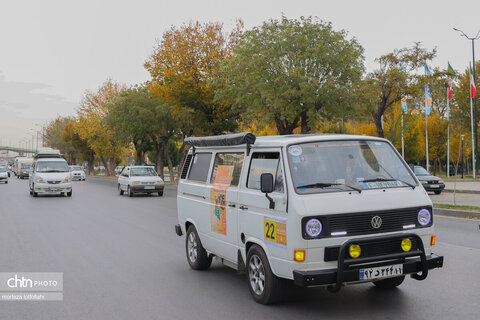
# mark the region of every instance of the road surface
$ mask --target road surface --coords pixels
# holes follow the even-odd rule
[[[331,294],[322,288],[302,289],[291,286],[284,303],[272,306],[259,305],[252,300],[245,277],[215,261],[207,272],[194,271],[189,268],[184,253],[184,237],[178,237],[174,232],[176,213],[175,188],[167,188],[164,197],[150,196],[127,197],[117,195],[115,182],[91,179],[84,182],[74,182],[73,197],[31,197],[28,193],[28,182],[11,178],[9,185],[0,185],[0,272],[64,272],[64,300],[51,302],[22,302],[0,301],[0,319],[248,319],[477,319],[480,312],[480,232],[477,221],[436,217],[437,244],[434,252],[445,256],[445,268],[431,271],[428,278],[423,281],[408,279],[396,290],[386,292],[377,289],[371,283],[345,287],[337,294]]]

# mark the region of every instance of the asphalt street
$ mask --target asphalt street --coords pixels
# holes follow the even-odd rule
[[[321,288],[302,289],[291,285],[283,303],[272,306],[265,306],[255,303],[250,296],[245,275],[240,275],[216,261],[208,271],[192,271],[185,258],[185,237],[177,237],[173,227],[176,222],[176,188],[167,188],[164,197],[150,196],[137,196],[133,198],[117,195],[115,182],[91,179],[84,182],[75,182],[72,198],[54,196],[34,198],[28,195],[28,182],[11,178],[8,185],[0,185],[0,272],[64,272],[64,300],[52,302],[22,302],[0,301],[0,319],[277,319],[477,319],[480,312],[480,232],[477,221],[435,217],[437,240],[436,253],[445,256],[444,268],[431,271],[428,278],[422,282],[408,278],[397,290],[383,291],[369,284],[347,286],[337,294],[332,294]]]

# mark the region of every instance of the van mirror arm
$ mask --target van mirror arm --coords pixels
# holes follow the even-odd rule
[[[268,193],[265,193],[266,198],[269,200],[269,209],[275,209],[275,203],[273,199],[273,198],[270,197]]]

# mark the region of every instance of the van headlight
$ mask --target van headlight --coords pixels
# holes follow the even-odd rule
[[[321,234],[322,230],[322,223],[317,219],[313,218],[308,220],[305,226],[305,230],[309,237],[315,238],[319,236]]]
[[[40,183],[45,183],[45,180],[43,178],[39,177],[38,176],[35,180],[35,182]]]
[[[62,183],[66,183],[71,182],[71,177],[66,177],[62,182]]]
[[[421,226],[425,226],[431,223],[431,214],[429,210],[425,209],[421,209],[418,213],[417,218],[418,221]]]

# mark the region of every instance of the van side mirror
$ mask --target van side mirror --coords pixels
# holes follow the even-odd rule
[[[274,179],[272,174],[270,173],[262,173],[260,177],[260,184],[261,192],[265,194],[266,198],[270,201],[269,209],[274,209],[275,207],[275,203],[271,197],[268,194],[274,191]]]

